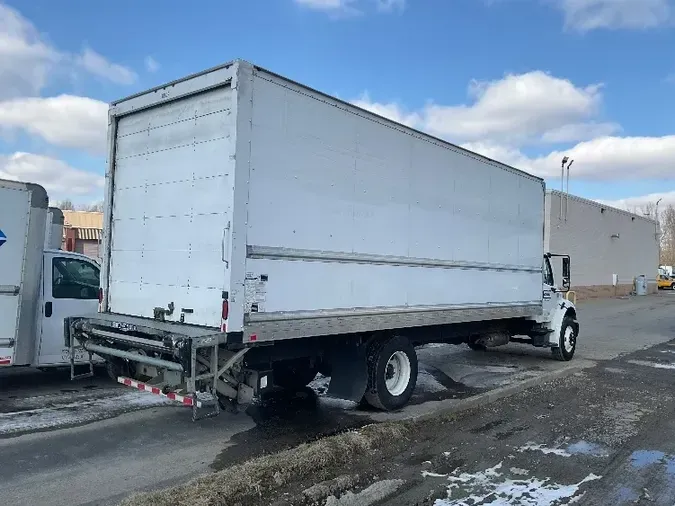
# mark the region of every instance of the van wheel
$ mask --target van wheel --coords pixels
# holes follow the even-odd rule
[[[273,380],[276,385],[282,388],[292,390],[298,390],[308,385],[317,376],[317,368],[311,364],[309,359],[285,361],[273,364]]]
[[[557,360],[564,361],[568,361],[572,359],[575,353],[579,328],[578,322],[576,322],[571,316],[565,316],[562,323],[559,336],[558,346],[552,348],[553,357]]]
[[[367,354],[368,383],[364,398],[366,402],[375,408],[388,411],[402,408],[410,399],[416,385],[418,370],[418,362],[415,350],[409,340],[402,336],[395,336],[390,338],[374,342],[370,347]]]

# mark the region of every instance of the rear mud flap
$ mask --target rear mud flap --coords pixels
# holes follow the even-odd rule
[[[346,346],[336,346],[332,351],[330,355],[330,361],[332,372],[327,395],[333,397],[357,402],[361,401],[367,386],[367,380],[366,347],[357,345],[357,342]]]

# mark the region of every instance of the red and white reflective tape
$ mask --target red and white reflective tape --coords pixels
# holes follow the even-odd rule
[[[157,395],[159,395],[178,402],[182,403],[183,405],[190,406],[196,405],[198,408],[202,408],[202,403],[192,397],[179,395],[172,392],[167,393],[163,393],[160,388],[142,383],[129,378],[120,376],[116,379],[121,384]]]

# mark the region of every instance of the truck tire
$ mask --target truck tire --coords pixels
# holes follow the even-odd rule
[[[575,353],[579,326],[577,322],[571,316],[565,316],[562,323],[558,341],[558,346],[552,348],[553,357],[557,360],[564,361],[568,361],[572,359]]]
[[[389,411],[401,408],[410,400],[416,385],[418,370],[418,362],[415,350],[409,340],[402,336],[396,336],[377,341],[371,344],[366,357],[368,370],[368,383],[364,398],[369,405],[378,409]]]
[[[276,385],[282,388],[292,390],[298,390],[303,388],[309,384],[317,375],[317,368],[309,362],[309,359],[298,360],[278,362],[273,364],[273,380]]]

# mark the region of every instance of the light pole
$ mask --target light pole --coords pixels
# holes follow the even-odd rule
[[[561,185],[560,208],[559,219],[562,220],[563,214],[563,195],[565,192],[564,187],[565,189],[565,169],[567,166],[567,191],[569,194],[569,169],[575,160],[570,160],[568,156],[563,156],[561,164]],[[567,205],[565,211],[565,220],[567,216]]]
[[[656,202],[655,209],[656,229],[656,233],[658,252],[658,262],[660,267],[661,261],[661,241],[660,222],[658,208],[662,198],[659,198]]]

